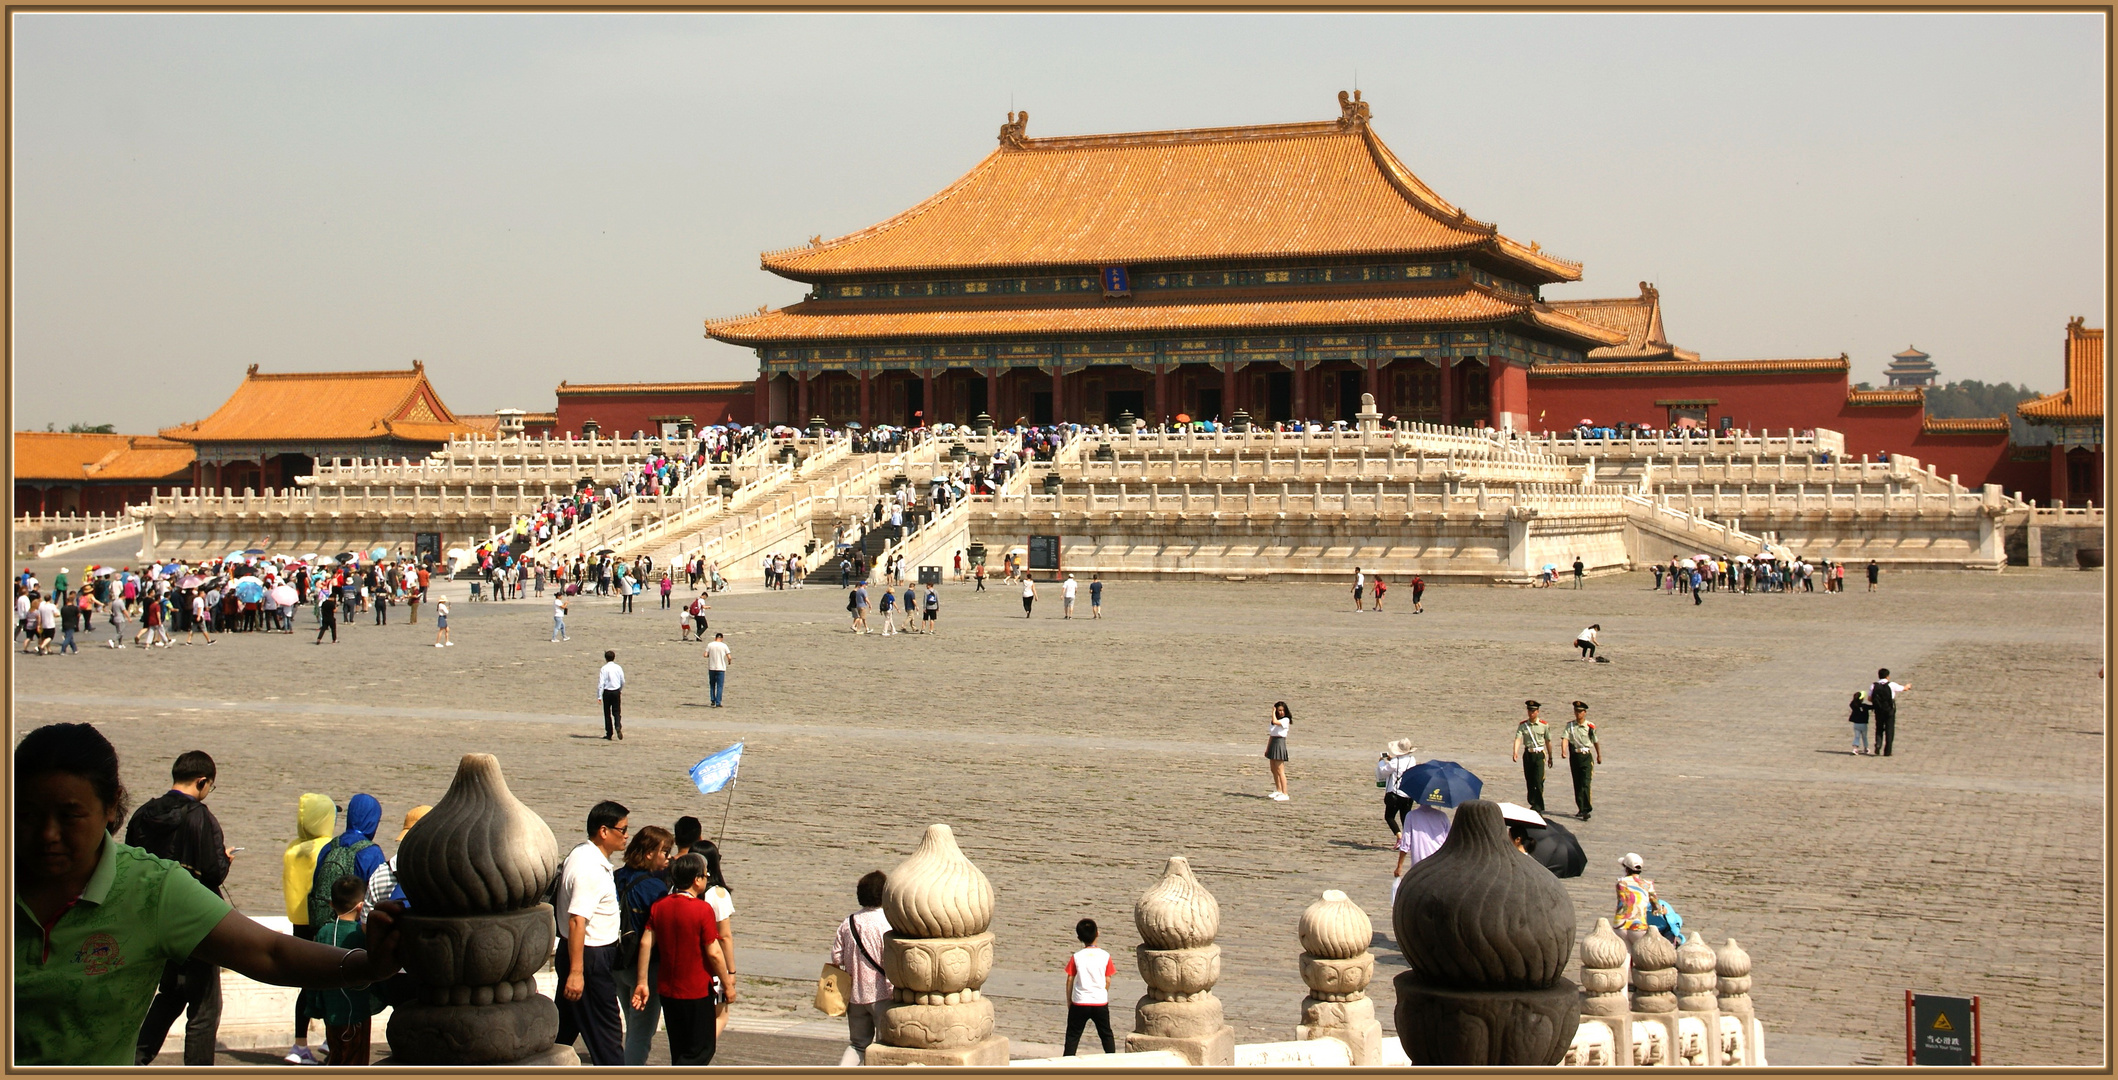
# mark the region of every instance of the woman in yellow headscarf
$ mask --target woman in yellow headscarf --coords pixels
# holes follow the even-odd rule
[[[333,838],[337,809],[335,803],[326,795],[307,793],[301,796],[298,807],[298,838],[286,848],[283,859],[284,868],[283,885],[287,912],[295,936],[313,940],[314,928],[308,925],[309,917],[307,901],[314,880],[318,851]],[[307,1045],[310,1019],[322,1016],[309,991],[304,990],[297,997],[293,1046],[284,1060],[297,1064],[322,1064],[321,1059],[312,1054]]]

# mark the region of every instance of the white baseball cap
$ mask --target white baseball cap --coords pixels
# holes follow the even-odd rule
[[[1628,852],[1620,860],[1621,867],[1631,872],[1637,873],[1645,867],[1640,854]]]

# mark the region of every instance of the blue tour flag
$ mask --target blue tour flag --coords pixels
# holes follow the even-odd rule
[[[689,774],[700,793],[705,794],[716,792],[736,778],[744,743],[738,742],[730,747],[705,758],[691,768]]]

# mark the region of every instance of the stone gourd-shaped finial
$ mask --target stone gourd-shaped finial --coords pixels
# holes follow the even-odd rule
[[[1700,935],[1694,931],[1684,945],[1676,950],[1676,965],[1678,973],[1676,987],[1678,1009],[1686,1011],[1709,1011],[1716,1008],[1716,957],[1714,951],[1704,943]]]
[[[1731,937],[1716,954],[1717,994],[1718,1006],[1723,1012],[1747,1017],[1753,1014],[1750,995],[1752,984],[1750,955]]]
[[[993,965],[994,935],[989,932],[996,897],[988,878],[960,851],[949,825],[931,824],[913,854],[889,873],[883,896],[883,911],[893,930],[884,937],[883,968],[894,989],[893,1000],[877,1024],[877,1042],[866,1051],[866,1065],[983,1066],[1007,1064],[1007,1039],[994,1034],[993,1007],[979,992]]]
[[[560,868],[556,840],[547,824],[512,795],[493,755],[465,754],[450,789],[405,837],[398,857],[398,876],[407,896],[407,912],[396,921],[403,934],[398,952],[417,987],[416,1000],[396,1006],[387,1028],[394,1063],[417,1065],[575,1064],[572,1048],[553,1046],[559,1023],[555,1003],[537,993],[534,977],[550,955],[556,933],[552,908],[541,899]]]
[[[1221,1001],[1211,992],[1220,975],[1220,948],[1214,943],[1219,921],[1219,903],[1197,879],[1183,856],[1171,856],[1163,877],[1150,886],[1135,903],[1134,919],[1143,942],[1136,950],[1137,967],[1149,991],[1136,1002],[1135,1031],[1126,1038],[1129,1051],[1169,1050],[1183,1055],[1194,1066],[1233,1066],[1234,1032],[1226,1022]]]
[[[1299,959],[1299,971],[1309,993],[1302,1003],[1302,1023],[1296,1027],[1297,1040],[1332,1037],[1348,1044],[1352,1066],[1381,1065],[1381,1027],[1374,1015],[1374,1002],[1364,993],[1373,976],[1375,959],[1369,949],[1373,939],[1373,924],[1367,913],[1340,890],[1327,890],[1304,910],[1296,928],[1304,950]]]
[[[1146,946],[1161,950],[1200,948],[1212,944],[1218,931],[1219,912],[1218,901],[1195,877],[1185,856],[1171,856],[1168,861],[1164,876],[1142,894],[1136,902],[1134,913],[1136,928]]]
[[[547,824],[512,795],[493,755],[465,754],[449,790],[405,837],[400,846],[396,874],[412,907],[422,914],[481,914],[515,910],[542,902],[546,890],[559,871],[557,840]]]
[[[914,853],[889,874],[883,897],[883,910],[893,930],[911,938],[970,937],[987,931],[994,909],[994,892],[986,876],[963,855],[948,824],[930,824]]]
[[[1572,903],[1552,873],[1510,844],[1499,804],[1476,798],[1458,807],[1446,842],[1402,877],[1393,908],[1393,929],[1411,969],[1395,978],[1397,1032],[1411,1062],[1420,1065],[1555,1065],[1563,1059],[1580,1020],[1578,989],[1562,976],[1573,951],[1575,922]]]
[[[1676,1009],[1674,991],[1677,977],[1675,948],[1658,932],[1650,931],[1631,944],[1633,1007],[1635,1012],[1647,1013],[1670,1012]]]
[[[1599,917],[1595,930],[1582,940],[1580,948],[1582,987],[1585,994],[1583,1012],[1597,1016],[1619,1016],[1629,1012],[1630,1004],[1625,992],[1627,983],[1625,967],[1630,954],[1625,941],[1615,933],[1608,917]]]

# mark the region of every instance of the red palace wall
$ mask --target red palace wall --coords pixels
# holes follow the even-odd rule
[[[730,384],[730,389],[573,394],[562,389],[557,396],[557,420],[550,430],[554,437],[581,436],[583,421],[593,419],[598,423],[600,437],[629,437],[636,430],[654,434],[660,431],[663,419],[690,415],[699,427],[727,423],[754,423],[756,396],[754,383]]]
[[[1843,433],[1847,455],[1911,454],[1943,476],[1954,474],[1969,488],[1992,482],[2033,499],[2048,499],[2050,465],[2040,461],[2013,461],[2007,432],[1949,435],[1925,433],[1923,408],[1917,405],[1868,406],[1848,404],[1848,384],[1843,372],[1796,373],[1685,377],[1668,375],[1598,378],[1532,376],[1529,381],[1530,430],[1567,430],[1584,417],[1602,426],[1625,422],[1664,426],[1670,421],[1670,401],[1707,401],[1705,425],[1717,428],[1726,415],[1736,427],[1755,432],[1827,428]]]

